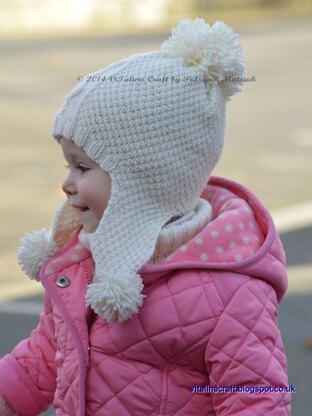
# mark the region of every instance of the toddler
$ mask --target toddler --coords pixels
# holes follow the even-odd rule
[[[233,30],[220,21],[211,26],[199,19],[181,19],[158,51],[133,55],[86,77],[69,94],[54,120],[52,134],[60,145],[69,170],[62,187],[67,197],[56,213],[50,231],[40,230],[22,238],[17,260],[28,276],[41,282],[45,289],[44,309],[37,328],[0,361],[0,415],[36,416],[53,404],[56,416],[108,416],[275,415],[290,415],[286,358],[277,319],[277,308],[287,288],[284,251],[270,214],[254,195],[243,186],[230,180],[210,176],[221,155],[224,141],[226,103],[240,88],[245,72],[242,49]]]

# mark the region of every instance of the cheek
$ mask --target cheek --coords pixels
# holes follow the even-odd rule
[[[99,180],[93,182],[88,189],[89,191],[90,203],[92,209],[95,216],[99,219],[101,218],[108,204],[110,198],[111,192],[110,182],[106,180]]]
[[[102,198],[96,198],[96,200],[94,200],[93,209],[93,211],[97,219],[99,219],[103,216],[104,212],[107,207],[109,198],[102,196]]]

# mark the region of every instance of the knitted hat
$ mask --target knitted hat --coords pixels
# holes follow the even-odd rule
[[[211,27],[201,19],[183,19],[172,30],[172,36],[162,44],[160,51],[138,54],[117,62],[88,76],[74,88],[55,117],[52,133],[55,138],[62,136],[74,142],[94,161],[111,176],[112,184],[110,200],[96,231],[90,235],[90,247],[96,265],[93,283],[87,287],[86,301],[96,312],[110,322],[116,318],[123,322],[137,312],[143,301],[141,277],[137,272],[152,256],[160,231],[171,218],[182,216],[194,209],[200,200],[200,195],[222,152],[225,127],[225,105],[230,96],[239,91],[245,69],[240,44],[235,41],[238,35],[222,22],[217,22]],[[45,241],[44,258],[48,257],[69,241],[81,223],[76,211],[66,200],[56,213],[51,231],[47,234],[41,230],[24,241],[17,258],[26,272],[36,278],[43,260],[36,257],[31,272],[25,265],[27,248],[36,241],[39,247]]]

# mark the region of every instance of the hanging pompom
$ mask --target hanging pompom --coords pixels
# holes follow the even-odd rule
[[[144,296],[141,292],[143,288],[142,278],[137,274],[136,273],[126,276],[122,275],[118,276],[102,277],[95,276],[93,281],[96,281],[88,286],[86,296],[86,306],[90,305],[93,310],[100,316],[110,322],[111,322],[117,319],[120,323],[130,318],[134,313],[138,312],[139,307],[142,306]]]
[[[39,281],[39,273],[41,268],[43,264],[48,258],[52,256],[57,252],[58,248],[51,236],[51,233],[45,229],[41,229],[30,234],[26,234],[22,237],[19,249],[17,253],[17,261],[23,271],[32,279]]]
[[[242,79],[245,72],[245,68],[241,44],[235,41],[238,36],[233,30],[222,22],[218,21],[211,27],[202,19],[198,18],[193,20],[189,19],[183,19],[178,22],[177,26],[172,29],[172,36],[161,45],[161,52],[168,56],[176,58],[182,58],[187,66],[197,66],[211,83],[218,82],[226,98],[228,98],[232,95],[240,90],[238,86],[242,84]]]

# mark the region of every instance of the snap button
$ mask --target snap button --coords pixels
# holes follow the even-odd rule
[[[69,286],[71,282],[70,279],[65,276],[61,276],[57,278],[55,284],[59,287],[65,288]]]

